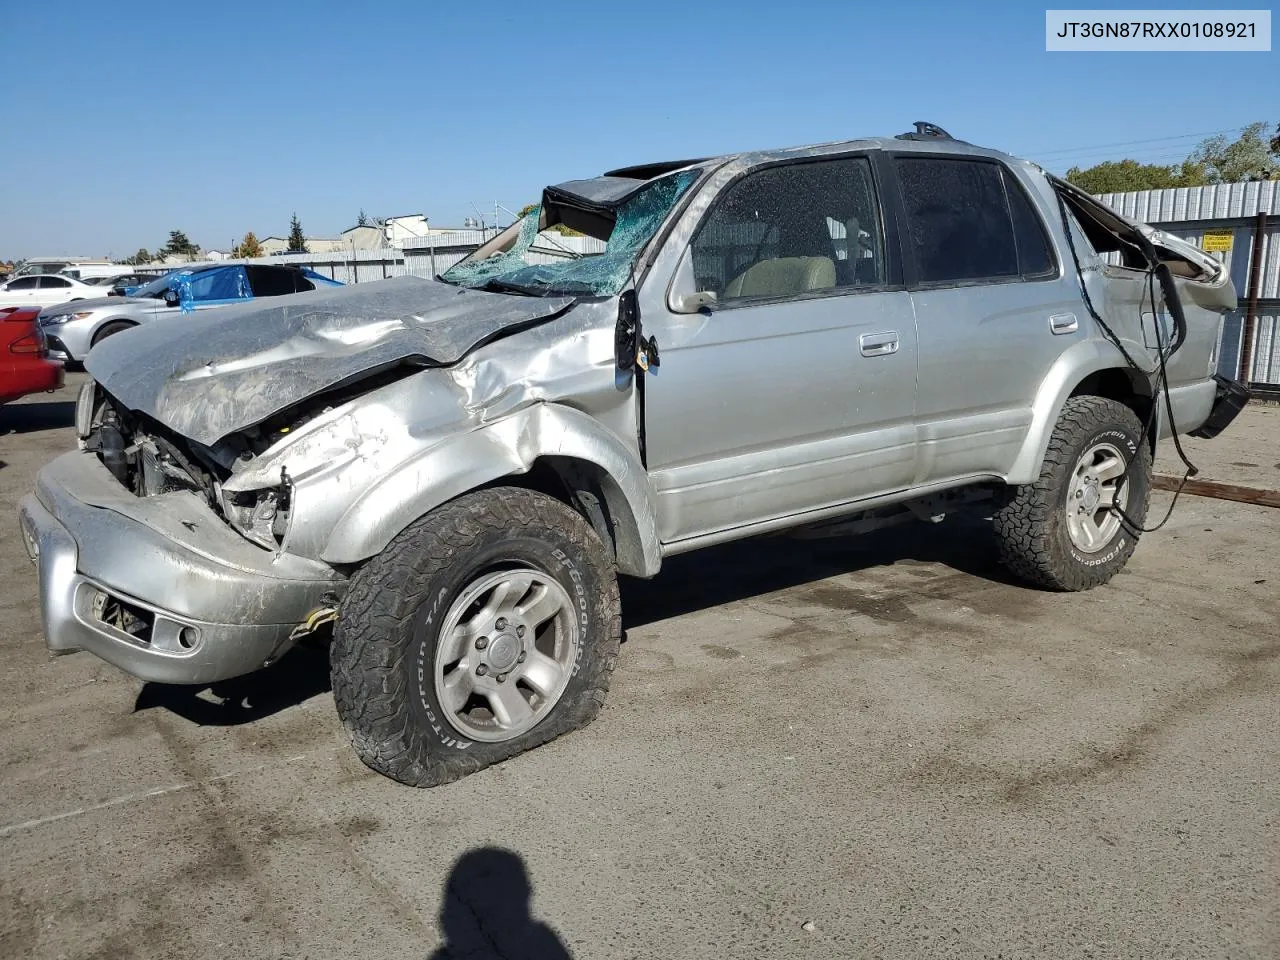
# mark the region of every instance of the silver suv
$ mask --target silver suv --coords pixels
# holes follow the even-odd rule
[[[337,708],[359,755],[373,768],[406,784],[433,785],[457,778],[588,723],[602,706],[621,638],[618,574],[652,578],[668,556],[733,539],[801,527],[853,531],[984,501],[1009,566],[1041,588],[1078,591],[1105,583],[1127,563],[1146,518],[1154,443],[1177,432],[1219,432],[1248,394],[1213,375],[1221,324],[1236,298],[1222,265],[1186,243],[1130,222],[1032,164],[960,142],[925,124],[905,136],[640,166],[547,188],[536,210],[436,280],[407,277],[211,310],[197,339],[181,324],[152,324],[113,337],[93,349],[75,418],[81,447],[47,464],[21,508],[21,529],[38,568],[46,641],[54,652],[87,650],[146,680],[203,685],[275,663],[299,638],[333,620],[332,679]],[[602,241],[593,255],[570,254],[563,227]]]

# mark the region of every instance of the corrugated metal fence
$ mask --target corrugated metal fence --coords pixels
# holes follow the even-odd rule
[[[1099,199],[1127,217],[1153,225],[1209,251],[1227,267],[1239,299],[1239,308],[1225,319],[1218,369],[1227,376],[1239,376],[1255,384],[1280,387],[1280,181],[1267,181],[1101,195]],[[1269,214],[1261,242],[1262,257],[1258,288],[1259,305],[1253,329],[1250,370],[1241,371],[1244,316],[1249,287],[1257,214]]]

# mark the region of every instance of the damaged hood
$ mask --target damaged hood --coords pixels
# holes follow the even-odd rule
[[[93,376],[123,406],[152,417],[178,433],[207,446],[314,395],[376,371],[405,362],[427,365],[451,365],[485,342],[564,313],[574,302],[574,297],[529,297],[467,289],[417,277],[405,277],[269,299],[153,322],[106,339],[89,353],[85,366]]]

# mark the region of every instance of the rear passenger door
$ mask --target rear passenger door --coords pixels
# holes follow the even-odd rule
[[[919,450],[916,484],[1003,475],[1011,468],[1031,424],[1034,397],[1054,361],[1073,342],[1082,337],[1078,289],[1066,280],[1042,219],[1015,171],[994,159],[921,152],[895,155],[891,164],[901,201],[906,276],[915,310],[919,343],[919,387],[916,400]]]
[[[687,243],[677,281],[716,296],[714,304],[697,313],[672,313],[666,276],[642,289],[643,328],[661,347],[661,372],[645,381],[645,430],[648,466],[657,497],[660,537],[669,545],[906,488],[914,472],[915,444],[913,416],[916,340],[910,305],[881,213],[873,166],[868,156],[842,156],[767,166],[746,172],[720,189]]]

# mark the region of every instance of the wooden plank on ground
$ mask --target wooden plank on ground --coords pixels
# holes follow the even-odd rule
[[[1188,480],[1182,488],[1184,493],[1194,495],[1257,505],[1280,508],[1280,491],[1193,478]],[[1152,487],[1159,490],[1176,491],[1182,483],[1182,478],[1157,474],[1153,476]]]

